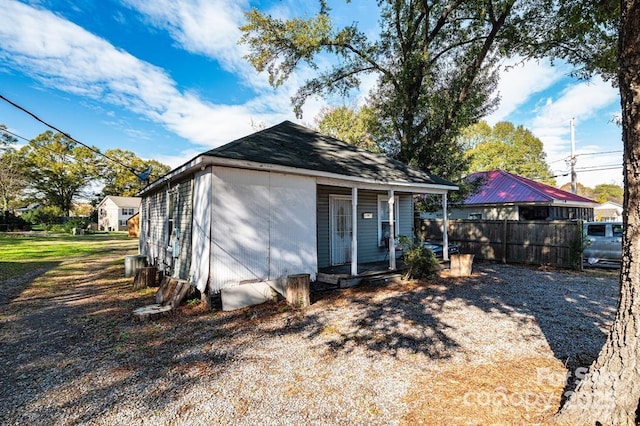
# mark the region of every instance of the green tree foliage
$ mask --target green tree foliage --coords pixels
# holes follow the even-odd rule
[[[576,186],[576,194],[583,197],[595,200],[595,196],[594,189],[586,186],[578,182]],[[564,191],[571,192],[571,184],[572,183],[568,182],[559,187]]]
[[[617,85],[618,57],[618,28],[621,2],[616,0],[588,1],[578,0],[538,0],[539,7],[530,9],[522,18],[518,31],[513,33],[514,49],[527,58],[559,58],[574,66],[573,75],[582,78],[589,78],[596,73]]]
[[[63,215],[68,216],[72,206],[72,201],[85,190],[98,173],[96,154],[89,149],[76,143],[60,133],[46,131],[32,140],[18,152],[23,162],[28,185],[28,189],[33,197],[42,201],[45,205],[59,208]]]
[[[14,148],[8,148],[0,154],[0,164],[3,164],[0,168],[0,210],[6,211],[14,207],[27,185],[27,180],[24,171],[22,160]]]
[[[7,132],[7,128],[5,124],[0,124],[0,152],[7,149],[17,142],[17,138],[14,137],[14,136]]]
[[[375,112],[372,107],[364,106],[359,109],[352,109],[345,106],[333,108],[323,108],[316,120],[316,127],[318,131],[322,133],[372,152],[381,152],[382,148],[375,135],[378,127],[378,121]]]
[[[615,203],[622,204],[623,200],[624,188],[614,184],[601,184],[597,185],[593,188],[587,187],[579,183],[577,185],[577,194],[584,197],[589,198],[599,203],[603,203],[610,201]],[[567,183],[561,186],[562,190],[570,191],[571,183]]]
[[[254,9],[246,14],[248,22],[243,28],[243,41],[250,49],[247,58],[258,71],[266,71],[273,86],[281,85],[302,62],[316,70],[316,75],[302,86],[292,100],[295,111],[299,114],[306,99],[312,95],[345,94],[359,86],[361,76],[373,73],[378,76],[378,84],[372,95],[372,104],[379,119],[381,133],[390,143],[388,152],[408,164],[452,180],[459,180],[466,169],[466,160],[456,138],[460,130],[475,122],[494,107],[496,100],[493,96],[496,80],[494,62],[498,52],[512,36],[522,16],[528,13],[528,3],[511,0],[488,0],[476,2],[451,1],[447,2],[380,0],[380,34],[369,37],[354,24],[336,29],[325,1],[320,1],[319,13],[309,18],[277,19]],[[317,55],[325,53],[337,57],[336,65],[327,70],[318,69]]]
[[[102,191],[102,197],[109,195],[124,196],[134,196],[142,190],[146,184],[157,179],[170,171],[170,167],[154,160],[143,160],[136,156],[133,152],[127,150],[113,149],[105,152],[106,157],[102,157],[98,159],[101,172],[98,178],[104,183],[104,187]],[[152,172],[148,180],[143,180],[139,178],[140,173],[150,167]]]
[[[484,120],[465,129],[460,136],[463,145],[468,147],[466,155],[470,161],[469,172],[475,172],[499,169],[551,185],[555,187],[555,180],[546,161],[546,155],[543,150],[543,143],[528,130],[521,126],[516,126],[508,122],[500,122],[495,124],[492,129]]]
[[[610,201],[615,203],[622,204],[624,195],[624,189],[618,185],[612,184],[600,184],[594,187],[594,200],[600,203],[604,203]]]
[[[577,0],[561,0],[550,16],[529,24],[540,31],[530,48],[536,56],[549,55],[564,59],[577,66],[577,74],[589,75],[594,72],[611,79],[620,88],[624,173],[624,185],[622,254],[620,273],[620,293],[617,312],[606,341],[599,354],[554,419],[559,424],[603,424],[636,425],[640,418],[640,379],[637,365],[640,358],[640,211],[640,176],[637,171],[640,167],[640,111],[636,105],[640,94],[640,3],[636,0],[585,2]]]
[[[1,163],[0,172],[0,211],[6,211],[13,207],[13,203],[18,199],[22,191],[26,187],[26,182],[21,161],[12,145],[17,143],[17,139],[10,134],[6,132],[6,126],[0,123],[0,165]]]

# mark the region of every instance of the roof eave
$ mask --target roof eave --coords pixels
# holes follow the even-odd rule
[[[138,195],[142,196],[158,188],[167,182],[171,182],[190,174],[199,169],[203,170],[208,166],[222,166],[263,171],[269,171],[316,177],[331,182],[348,182],[359,187],[386,187],[406,191],[406,192],[443,194],[452,191],[458,190],[459,186],[451,185],[421,183],[401,181],[384,181],[356,176],[352,176],[280,165],[225,158],[201,154],[190,161],[175,169],[142,190]]]

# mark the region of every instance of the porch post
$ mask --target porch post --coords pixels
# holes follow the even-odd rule
[[[449,260],[448,249],[448,223],[447,200],[447,191],[442,196],[443,220],[443,260],[445,261]]]
[[[395,203],[394,196],[394,190],[389,188],[388,193],[389,219],[389,270],[396,270],[395,242],[395,233],[394,216],[395,212],[394,203]]]
[[[352,229],[351,244],[352,248],[351,263],[351,276],[358,276],[358,258],[357,235],[357,222],[358,214],[357,216],[358,196],[358,188],[354,186],[352,189]]]

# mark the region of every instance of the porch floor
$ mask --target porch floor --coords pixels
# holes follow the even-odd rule
[[[389,269],[389,260],[384,261],[365,263],[358,263],[358,276],[367,276],[391,272]],[[351,276],[351,263],[326,267],[318,269],[319,273],[342,275],[346,275]],[[396,264],[397,270],[404,270],[404,264],[400,259],[396,259]]]
[[[351,287],[359,284],[363,282],[375,283],[376,282],[386,282],[393,279],[399,279],[406,268],[404,264],[398,259],[396,265],[396,270],[389,270],[389,261],[365,263],[358,263],[358,276],[351,275],[351,264],[346,264],[320,268],[317,275],[316,281],[311,283],[311,292],[317,292],[335,290],[339,288]]]
[[[311,292],[319,292],[336,290],[340,288],[351,287],[365,282],[370,284],[383,283],[393,280],[399,279],[408,268],[399,258],[396,262],[396,270],[389,270],[389,265],[388,261],[365,263],[358,264],[358,276],[351,275],[351,264],[346,264],[320,268],[319,269],[315,282],[311,282]],[[449,269],[449,261],[440,260],[440,269]]]

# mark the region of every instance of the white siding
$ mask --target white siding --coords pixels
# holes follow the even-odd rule
[[[211,169],[199,172],[194,176],[193,213],[191,263],[191,283],[202,292],[205,290],[209,276],[211,231],[211,224],[212,214],[211,210],[212,196],[212,180]]]
[[[306,273],[311,273],[311,280],[315,279],[315,274],[317,270],[316,233],[316,183],[314,178],[286,175],[270,173],[270,262],[269,279],[274,280],[291,274]]]
[[[315,179],[283,174],[218,167],[213,167],[212,192],[212,206],[210,284],[212,290],[216,292],[223,288],[234,286],[243,281],[261,281],[274,280],[298,273],[310,273],[314,280],[317,267],[316,240],[316,216],[315,212],[316,190]]]
[[[213,180],[211,254],[211,285],[214,291],[237,284],[241,281],[248,280],[263,281],[268,278],[269,200],[269,173],[220,167],[213,167]]]

